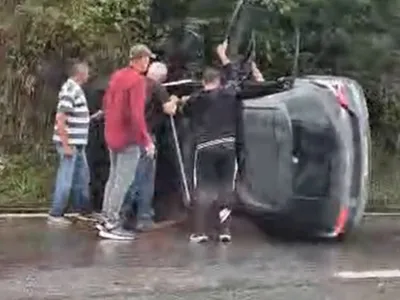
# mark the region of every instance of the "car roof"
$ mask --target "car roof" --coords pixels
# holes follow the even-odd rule
[[[307,75],[299,78],[302,78],[300,79],[316,80],[329,82],[330,81],[339,81],[343,83],[356,83],[356,80],[352,79],[348,77],[343,76],[325,75]]]

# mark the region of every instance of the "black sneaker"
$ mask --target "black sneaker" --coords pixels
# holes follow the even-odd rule
[[[209,239],[209,237],[205,234],[191,234],[189,240],[191,241],[189,242],[196,243],[203,243],[208,241]]]

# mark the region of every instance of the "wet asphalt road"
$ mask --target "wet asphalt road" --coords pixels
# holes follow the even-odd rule
[[[109,241],[97,239],[95,231],[80,223],[68,228],[49,227],[43,219],[27,219],[0,220],[0,300],[27,299],[37,300],[52,299],[101,299],[110,300],[135,299],[166,300],[190,299],[194,300],[221,299],[252,299],[341,300],[400,299],[400,279],[393,278],[381,279],[358,279],[352,280],[336,278],[335,273],[342,271],[360,271],[386,269],[400,269],[400,219],[385,217],[366,219],[358,235],[342,243],[284,241],[265,236],[249,224],[239,221],[235,223],[235,238],[232,244],[225,246],[211,243],[207,245],[188,245],[184,231],[171,228],[161,232],[149,233],[132,242]]]

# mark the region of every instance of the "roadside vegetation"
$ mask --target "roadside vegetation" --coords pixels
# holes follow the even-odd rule
[[[52,133],[56,94],[64,77],[63,68],[70,57],[86,57],[93,67],[93,75],[105,73],[122,64],[129,46],[132,42],[145,42],[153,45],[163,37],[173,24],[179,23],[196,0],[177,0],[161,1],[167,6],[163,11],[170,16],[162,25],[150,24],[150,0],[1,0],[0,15],[0,206],[42,206],[48,203],[53,179],[55,158],[50,143]],[[267,24],[256,30],[257,61],[265,72],[265,78],[274,78],[292,74],[295,54],[295,32],[300,34],[300,52],[298,56],[298,74],[335,74],[353,77],[361,83],[367,94],[374,139],[373,144],[373,170],[369,209],[400,209],[400,162],[398,152],[400,145],[400,80],[400,0],[278,0],[252,0],[258,5],[265,8],[268,13],[263,15]],[[209,7],[218,16],[227,16],[227,18],[218,18],[211,34],[226,26],[236,0],[218,0],[221,5]],[[223,33],[210,37],[211,43],[221,37]]]

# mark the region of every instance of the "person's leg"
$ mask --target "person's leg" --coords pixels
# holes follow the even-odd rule
[[[75,167],[72,184],[72,202],[75,210],[82,214],[90,213],[90,199],[89,192],[90,174],[87,159],[85,151],[83,147],[77,149]]]
[[[59,155],[59,165],[57,173],[54,191],[52,205],[49,213],[49,217],[51,221],[57,221],[57,220],[61,223],[67,223],[67,220],[62,218],[67,207],[72,185],[73,175],[77,158],[76,154],[69,156],[65,156],[63,150],[61,146],[57,146],[57,151]]]
[[[105,187],[103,204],[102,209],[102,215],[104,219],[110,219],[111,217],[112,216],[108,213],[111,211],[111,204],[110,193],[113,188],[115,183],[116,171],[116,166],[117,154],[109,149],[110,161],[109,176]]]
[[[145,161],[146,153],[141,149],[141,154],[139,160],[135,173],[135,177],[128,190],[125,196],[122,212],[127,218],[133,216],[135,208],[138,203],[141,196],[142,191],[142,187],[144,179],[143,177],[145,165]]]
[[[131,146],[116,154],[116,158],[114,183],[109,192],[108,198],[109,200],[109,206],[108,215],[115,221],[113,226],[109,228],[110,232],[101,231],[100,233],[102,237],[116,239],[133,239],[134,237],[132,234],[123,229],[123,220],[121,217],[121,209],[124,202],[125,196],[132,182],[134,181],[136,170],[140,156],[140,148],[137,146]]]
[[[209,226],[211,219],[210,212],[218,195],[215,186],[216,174],[214,164],[214,157],[213,153],[205,149],[195,153],[194,173],[194,185],[193,222],[194,220],[193,228],[193,232],[190,237],[191,242],[204,242],[208,240]]]
[[[137,213],[138,220],[137,227],[138,230],[148,230],[152,229],[153,225],[153,216],[152,203],[154,192],[155,170],[155,159],[148,157],[143,157],[141,169],[138,168],[137,176],[140,176],[141,179],[139,189],[139,193],[137,201],[138,208]]]
[[[221,154],[217,164],[218,168],[219,186],[218,198],[218,202],[216,207],[218,211],[220,227],[219,228],[219,237],[220,241],[225,242],[231,241],[230,227],[231,219],[231,214],[234,202],[234,189],[235,179],[237,172],[237,163],[235,150],[227,145]]]

